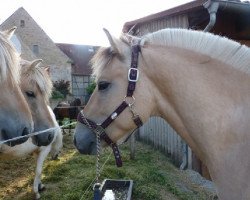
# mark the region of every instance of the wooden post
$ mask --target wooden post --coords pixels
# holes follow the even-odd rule
[[[136,132],[132,134],[130,138],[130,159],[133,159],[131,160],[135,159],[135,136]]]
[[[188,169],[193,169],[192,162],[192,151],[190,147],[188,145]]]

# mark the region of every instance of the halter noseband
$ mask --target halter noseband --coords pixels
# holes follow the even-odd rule
[[[139,53],[142,52],[138,41],[136,45],[132,45],[131,50],[132,48],[131,63],[130,68],[128,72],[128,83],[127,94],[121,104],[116,108],[114,112],[107,117],[100,125],[97,124],[91,120],[86,118],[83,113],[82,110],[78,115],[77,120],[81,123],[86,126],[94,132],[98,134],[100,134],[100,139],[104,140],[112,149],[115,157],[117,167],[121,167],[122,166],[122,162],[120,153],[118,147],[109,137],[106,133],[105,130],[128,106],[133,116],[132,118],[134,122],[138,128],[143,125],[142,121],[137,113],[135,112],[134,107],[135,98],[134,98],[133,94],[135,90],[136,86],[136,82],[137,82],[139,77],[138,62]],[[130,98],[131,102],[128,100]]]

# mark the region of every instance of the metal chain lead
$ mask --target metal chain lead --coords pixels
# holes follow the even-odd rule
[[[97,147],[96,145],[97,150],[96,163],[96,184],[99,184],[100,170],[100,133],[101,135],[100,131],[96,130],[96,139]],[[92,127],[86,119],[83,112],[81,110],[81,117],[83,121],[84,119],[85,124],[91,129],[92,129]]]
[[[100,171],[100,134],[98,130],[96,136],[97,147],[96,145],[97,149],[96,164],[96,183],[99,183]]]
[[[81,110],[81,115],[80,115],[82,119],[88,127],[88,128],[92,129],[92,127],[86,119],[86,118],[83,112]]]

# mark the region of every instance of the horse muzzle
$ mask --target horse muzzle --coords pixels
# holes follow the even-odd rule
[[[94,133],[89,129],[85,127],[85,126],[81,124],[77,124],[76,129],[75,127],[74,139],[73,141],[75,146],[80,153],[83,154],[95,155],[97,154],[96,143],[96,137],[95,133]]]
[[[27,141],[28,139],[28,137],[23,137],[19,139],[18,139],[5,142],[5,144],[12,147],[13,146],[21,144]],[[7,129],[2,129],[1,132],[1,138],[3,138],[3,140],[9,140],[13,138],[13,139],[16,137],[12,137],[9,135],[11,135],[8,131]],[[22,132],[21,135],[22,136],[28,135],[30,132],[30,130],[26,127],[25,127]]]
[[[32,143],[40,147],[41,146],[47,146],[53,141],[54,137],[54,131],[50,131],[37,135],[32,136]]]

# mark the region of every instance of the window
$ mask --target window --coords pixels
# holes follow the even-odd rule
[[[72,92],[75,97],[79,97],[84,100],[85,104],[86,102],[89,97],[89,96],[86,91],[86,89],[90,83],[91,79],[91,77],[90,76],[86,76],[72,75]]]
[[[33,45],[33,53],[37,55],[39,54],[39,49],[38,45]]]
[[[24,20],[20,20],[20,27],[25,27],[25,21]]]

